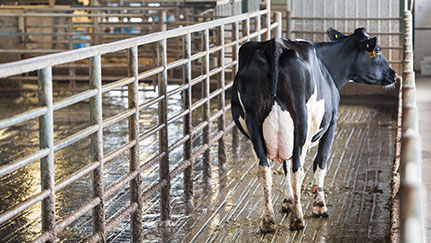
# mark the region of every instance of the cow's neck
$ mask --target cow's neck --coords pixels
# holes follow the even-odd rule
[[[326,68],[329,72],[338,90],[345,85],[349,80],[349,74],[351,66],[351,60],[353,60],[355,54],[352,50],[352,46],[349,40],[344,41],[328,42],[317,42],[315,46],[318,58],[320,59]]]

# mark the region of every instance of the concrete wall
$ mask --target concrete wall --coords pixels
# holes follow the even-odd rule
[[[431,0],[415,0],[414,13],[414,24],[415,28],[414,35],[414,50],[415,60],[414,58],[415,66],[415,70],[420,70],[420,63],[423,59],[424,55],[431,55],[431,43],[430,45],[431,37]]]

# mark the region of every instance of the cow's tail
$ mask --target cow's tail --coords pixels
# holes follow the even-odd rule
[[[274,48],[270,48],[273,49],[271,54],[272,58],[270,58],[271,68],[271,72],[272,88],[271,93],[272,97],[276,97],[278,82],[278,80],[279,60],[285,46],[282,39],[280,38],[275,38],[274,41],[274,45],[270,45]]]

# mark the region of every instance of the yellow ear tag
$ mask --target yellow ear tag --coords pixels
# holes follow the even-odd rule
[[[368,53],[370,58],[374,58],[375,56],[375,52],[373,51],[369,52]]]
[[[338,34],[335,34],[335,38],[338,38]]]

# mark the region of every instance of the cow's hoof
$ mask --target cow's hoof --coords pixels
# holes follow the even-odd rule
[[[321,218],[324,217],[328,217],[327,208],[325,207],[313,207],[312,211],[313,215],[313,216]]]
[[[324,204],[323,202],[315,202],[313,203],[312,212],[313,216],[321,218],[322,217],[328,217],[327,208]]]
[[[290,229],[295,230],[300,230],[304,228],[304,220],[299,218],[295,219],[293,219],[290,224]]]
[[[283,199],[282,206],[282,212],[288,214],[291,212],[292,212],[293,205],[292,201],[287,199]]]
[[[270,233],[275,231],[275,223],[273,219],[268,220],[266,219],[261,219],[260,224],[260,231],[263,233]]]

